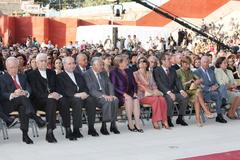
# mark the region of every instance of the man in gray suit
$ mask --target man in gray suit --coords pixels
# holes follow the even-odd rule
[[[213,70],[209,68],[210,61],[209,58],[210,57],[204,56],[201,59],[201,67],[195,71],[196,75],[200,78],[203,79],[202,88],[203,94],[205,101],[214,101],[216,104],[216,110],[217,114],[216,121],[220,123],[227,123],[227,121],[223,118],[221,109],[222,103],[222,98],[220,92],[220,88],[218,84],[217,83],[214,72]]]
[[[118,104],[119,100],[114,95],[114,90],[113,86],[108,77],[106,72],[103,72],[103,62],[101,58],[97,57],[93,57],[91,62],[92,68],[91,68],[86,72],[83,75],[88,86],[90,95],[96,98],[99,106],[100,107],[102,108],[102,126],[100,130],[100,132],[104,135],[109,135],[107,128],[106,122],[111,122],[111,124],[110,131],[114,133],[114,134],[118,134],[120,133],[117,128],[116,123]]]

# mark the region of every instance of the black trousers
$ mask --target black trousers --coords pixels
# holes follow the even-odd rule
[[[180,115],[184,116],[186,112],[186,109],[188,105],[188,98],[183,97],[181,94],[177,93],[176,95],[175,93],[176,98],[176,102],[180,103],[179,104],[179,115]],[[166,101],[168,106],[168,116],[172,117],[174,112],[174,104],[175,106],[174,102],[169,95],[164,95]]]
[[[3,109],[1,104],[0,106],[0,117],[3,121],[8,122],[10,117],[6,114],[5,114]]]
[[[33,113],[34,111],[33,107],[31,103],[30,99],[24,96],[20,96],[20,97],[15,98],[10,101],[7,101],[4,105],[3,107],[8,107],[8,109],[9,113],[14,111],[18,111],[19,112],[20,128],[23,132],[27,132],[29,127],[29,115]]]
[[[48,129],[55,129],[56,127],[56,111],[59,110],[61,116],[63,121],[63,126],[66,127],[70,127],[70,113],[69,108],[64,97],[63,97],[58,100],[56,100],[52,98],[48,98],[42,99],[44,98],[38,99],[33,99],[34,107],[35,105],[35,110],[39,110],[44,111],[46,112],[47,128]]]
[[[89,129],[93,129],[94,127],[96,112],[96,100],[92,97],[90,95],[87,99],[83,100],[81,98],[73,97],[68,97],[67,99],[68,107],[69,105],[72,109],[73,124],[73,128],[78,129],[82,127],[82,108],[85,107],[86,109],[88,120],[88,125]]]

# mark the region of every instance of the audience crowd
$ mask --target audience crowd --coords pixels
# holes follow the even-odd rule
[[[127,127],[129,131],[143,133],[143,128],[140,122],[141,113],[140,108],[146,104],[152,107],[152,124],[154,129],[166,128],[171,129],[174,125],[172,118],[177,107],[177,114],[176,125],[189,126],[184,117],[189,106],[195,109],[196,126],[203,127],[203,120],[200,115],[204,112],[205,117],[214,119],[219,123],[227,123],[225,115],[232,120],[238,119],[237,112],[240,102],[240,86],[239,82],[240,64],[240,49],[236,46],[240,45],[240,26],[232,21],[228,24],[232,31],[226,32],[221,30],[225,24],[218,24],[212,23],[206,24],[203,19],[202,31],[213,35],[235,49],[234,53],[223,49],[207,39],[184,29],[178,30],[178,37],[174,39],[172,35],[167,39],[156,36],[153,40],[150,36],[147,47],[143,47],[136,35],[130,35],[125,39],[119,39],[115,45],[109,36],[102,44],[92,44],[84,41],[80,42],[71,42],[62,49],[50,42],[38,42],[35,37],[28,36],[23,44],[18,43],[10,45],[5,45],[0,38],[0,117],[9,128],[15,125],[19,120],[9,114],[14,111],[18,111],[23,143],[30,144],[34,143],[28,135],[28,126],[30,118],[36,121],[38,127],[46,127],[46,141],[53,143],[57,142],[53,132],[56,127],[56,110],[60,113],[66,133],[65,137],[70,140],[76,140],[84,136],[79,132],[82,125],[82,111],[84,107],[87,115],[88,135],[100,136],[95,128],[96,108],[100,108],[102,116],[100,134],[109,135],[109,131],[115,134],[121,134],[116,124],[120,109],[125,108],[128,122]],[[46,119],[37,114],[38,110],[46,112]],[[209,106],[214,104],[214,111]],[[212,112],[216,111],[216,115]]]

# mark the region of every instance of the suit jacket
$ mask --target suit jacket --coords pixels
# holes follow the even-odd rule
[[[97,98],[101,97],[103,95],[114,95],[114,89],[112,84],[106,72],[101,72],[100,75],[101,79],[99,79],[101,85],[102,91],[99,90],[99,87],[97,79],[92,69],[89,69],[88,71],[83,74],[83,75],[88,87],[90,95]]]
[[[110,79],[114,87],[115,95],[119,98],[120,104],[121,106],[124,102],[124,98],[123,94],[126,93],[133,97],[134,93],[137,93],[137,85],[133,76],[133,71],[132,73],[131,69],[126,69],[127,76],[126,76],[117,68],[116,68],[111,71],[110,72]]]
[[[74,73],[74,75],[77,85],[75,84],[65,71],[57,75],[57,89],[61,95],[68,98],[73,97],[74,97],[74,94],[76,93],[87,92],[85,93],[89,94],[89,90],[88,89],[85,81],[82,75],[78,73]]]
[[[210,92],[209,89],[210,87],[216,84],[218,84],[216,80],[216,78],[213,70],[209,68],[208,70],[207,70],[211,80],[211,82],[208,78],[208,77],[202,69],[201,67],[199,68],[195,71],[195,74],[199,77],[203,79],[203,84],[202,82],[203,87],[202,85],[203,92],[207,93]]]
[[[48,69],[46,71],[47,79],[43,78],[40,73],[39,70],[33,70],[29,72],[27,76],[28,78],[29,83],[32,89],[32,93],[31,97],[34,99],[40,99],[44,98],[44,99],[48,97],[49,93],[56,92],[57,92],[56,85],[56,75],[55,71]]]
[[[79,66],[80,65],[77,65],[74,71],[76,73],[83,75],[83,73]],[[89,68],[89,66],[87,66],[86,69],[87,71]]]
[[[3,100],[4,101],[9,101],[9,100],[11,93],[13,93],[16,89],[16,88],[13,81],[12,77],[7,73],[6,73],[0,76],[0,78],[1,97]],[[24,90],[28,91],[28,92],[31,96],[31,89],[29,84],[27,80],[27,78],[25,74],[18,74],[19,81],[22,88]]]
[[[177,76],[176,72],[174,68],[169,68],[169,76],[167,76],[167,75],[162,67],[156,67],[153,71],[153,76],[158,88],[163,94],[167,94],[168,91],[170,91],[174,93],[179,93],[182,89],[183,91],[183,87],[180,81],[177,77]]]

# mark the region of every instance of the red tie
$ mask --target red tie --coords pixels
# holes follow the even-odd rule
[[[16,76],[13,76],[13,81],[16,88],[17,89],[21,89],[21,86],[17,83],[16,78]]]

